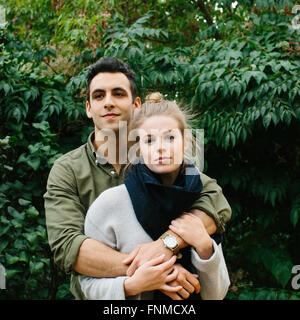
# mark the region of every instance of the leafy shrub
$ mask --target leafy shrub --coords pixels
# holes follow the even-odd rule
[[[255,7],[248,1],[240,1],[235,10],[229,1],[220,1],[217,5],[223,9],[222,15],[213,2],[206,3],[206,12],[194,2],[178,1],[163,2],[156,5],[156,11],[148,11],[151,1],[142,8],[128,5],[131,15],[121,6],[112,14],[113,8],[108,8],[104,23],[97,31],[101,36],[97,46],[84,47],[81,33],[73,33],[72,45],[82,54],[70,56],[70,60],[77,61],[81,71],[77,72],[77,66],[65,73],[57,73],[56,64],[61,58],[53,48],[40,46],[41,41],[58,45],[72,30],[65,25],[71,14],[77,27],[78,23],[69,6],[58,9],[61,25],[56,39],[50,29],[41,36],[37,26],[45,18],[41,18],[30,29],[33,40],[29,42],[12,35],[12,31],[23,37],[22,20],[16,11],[10,11],[11,17],[17,16],[15,29],[1,33],[0,76],[1,158],[0,211],[0,262],[7,268],[7,289],[1,297],[5,299],[69,299],[68,279],[54,267],[47,242],[42,195],[45,191],[47,175],[55,159],[86,141],[92,125],[86,118],[84,104],[86,67],[100,57],[111,55],[120,57],[136,70],[139,92],[142,97],[150,91],[161,91],[167,98],[180,100],[199,114],[195,127],[205,129],[205,172],[218,180],[233,210],[232,220],[227,227],[224,250],[232,282],[227,299],[300,299],[299,294],[289,287],[292,266],[299,263],[300,258],[298,246],[300,235],[299,125],[300,109],[299,44],[297,31],[290,28],[292,3],[288,1],[257,1]],[[92,26],[95,18],[87,19],[91,9],[98,6],[92,0],[86,10],[84,26]],[[170,14],[185,13],[173,21],[164,18],[166,9]],[[185,17],[193,17],[192,28],[184,31]],[[49,8],[45,15],[56,21],[57,15]],[[46,9],[49,4],[46,0],[43,4]],[[24,9],[24,15],[30,14]]]

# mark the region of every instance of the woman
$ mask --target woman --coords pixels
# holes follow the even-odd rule
[[[153,241],[163,233],[168,227],[177,234],[190,245],[185,251],[180,261],[185,267],[194,269],[198,274],[201,287],[200,295],[202,299],[224,299],[230,283],[221,245],[216,243],[208,234],[200,218],[196,216],[182,212],[187,211],[199,196],[202,186],[200,175],[194,166],[185,162],[184,153],[188,142],[184,135],[184,130],[188,128],[187,121],[187,116],[174,102],[161,100],[161,94],[153,94],[148,97],[148,101],[136,112],[130,125],[130,133],[137,131],[139,139],[138,146],[140,158],[131,157],[131,163],[127,169],[125,180],[123,184],[105,191],[97,198],[88,211],[85,222],[85,233],[92,238],[100,241],[119,251],[129,253],[139,244]],[[131,277],[103,278],[79,277],[82,290],[87,299],[119,300],[124,299],[154,299],[154,290],[163,290],[176,293],[181,287],[172,287],[167,284],[176,279],[178,271],[175,265],[176,254],[170,259],[164,263],[164,256],[157,257],[140,266]]]

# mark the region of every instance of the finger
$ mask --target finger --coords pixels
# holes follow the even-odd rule
[[[183,280],[181,283],[182,287],[189,293],[193,293],[195,291],[195,287],[188,281],[187,280]]]
[[[162,293],[163,293],[169,297],[173,300],[184,300],[176,293],[171,293],[166,291],[162,291]]]
[[[200,226],[201,228],[205,228],[204,224],[201,218],[195,214],[193,213],[187,213],[186,216],[191,222],[197,222]]]
[[[169,269],[173,266],[176,261],[177,257],[176,255],[173,255],[169,260],[161,264],[160,267],[163,270],[161,271],[165,271]]]
[[[176,268],[174,268],[173,272],[169,274],[166,278],[166,283],[168,283],[176,279],[178,274],[178,269]]]
[[[190,212],[184,212],[182,215],[182,217],[185,217],[190,216],[195,217],[195,215]]]
[[[173,294],[173,295],[172,299],[175,300],[183,300],[181,296],[177,294]]]
[[[138,267],[137,261],[135,259],[128,268],[126,274],[128,276],[132,276],[134,274]]]
[[[176,227],[178,226],[174,226],[170,225],[169,228],[169,229],[179,236],[183,239],[184,239],[184,231],[180,226]]]
[[[190,274],[188,273],[186,277],[187,281],[192,285],[196,293],[199,293],[200,291],[200,284],[198,280],[198,275],[194,274]]]
[[[126,258],[122,261],[124,264],[128,264],[132,262],[135,258],[140,248],[138,245],[127,257],[128,258]]]
[[[169,225],[169,229],[177,234],[180,235],[178,234],[179,230],[175,225]]]
[[[165,254],[163,254],[157,257],[153,258],[145,263],[146,265],[150,266],[154,266],[163,264],[165,256]]]
[[[176,293],[178,294],[184,299],[188,299],[190,295],[190,293],[183,288]]]
[[[182,218],[178,218],[176,219],[171,221],[171,225],[176,226],[178,227],[178,225],[179,227],[182,222]]]
[[[137,258],[137,256],[136,256],[128,268],[126,274],[128,276],[132,276],[138,268],[139,266],[139,262]]]
[[[165,284],[161,286],[160,290],[162,290],[172,293],[176,293],[180,291],[181,289],[182,291],[182,286],[176,286],[174,287],[167,284]]]
[[[144,263],[144,265],[151,266],[163,265],[162,264],[165,258],[165,255],[163,254],[150,260]],[[135,258],[134,260],[129,267],[126,274],[129,276],[132,276],[137,269],[138,269],[140,265],[139,261]],[[164,270],[165,269],[161,270],[164,271]]]

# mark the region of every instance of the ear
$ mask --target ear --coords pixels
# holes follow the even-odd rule
[[[135,110],[140,108],[141,106],[141,101],[140,97],[136,97],[133,103],[134,107]]]
[[[86,113],[88,118],[92,118],[92,115],[90,111],[90,105],[88,101],[86,101]]]
[[[191,142],[189,135],[185,134],[184,137],[184,152],[186,152],[189,146],[190,140]]]

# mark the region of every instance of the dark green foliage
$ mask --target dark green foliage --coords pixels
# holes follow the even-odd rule
[[[69,61],[77,63],[62,72],[59,51],[37,43],[64,43],[73,28],[65,24],[70,16],[74,25],[79,24],[77,15],[69,5],[54,13],[49,1],[42,1],[40,5],[50,8],[30,29],[33,40],[29,43],[22,38],[25,26],[21,22],[15,26],[18,36],[12,36],[11,27],[0,35],[2,40],[0,56],[0,104],[1,181],[0,188],[0,261],[7,269],[7,289],[0,297],[26,299],[70,299],[67,279],[54,268],[47,242],[42,195],[45,191],[47,175],[55,159],[84,142],[92,127],[85,115],[85,81],[86,67],[101,57],[111,55],[125,60],[137,73],[139,92],[143,98],[149,91],[161,91],[169,99],[175,99],[189,106],[198,114],[194,127],[205,129],[205,172],[218,181],[233,210],[232,219],[228,225],[223,247],[230,272],[232,284],[227,299],[300,299],[299,293],[290,287],[292,266],[300,263],[299,241],[300,237],[300,150],[299,146],[300,86],[299,32],[291,27],[291,1],[257,1],[255,6],[249,1],[240,1],[236,8],[231,7],[231,1],[218,1],[218,8],[224,9],[222,14],[215,8],[216,1],[189,1],[148,2],[142,6],[140,0],[115,6],[114,14],[108,14],[97,30],[102,40],[87,46],[82,33],[73,29],[72,44],[76,50],[70,53]],[[84,27],[93,25],[95,2],[91,1],[85,9]],[[47,31],[37,29],[48,15],[53,23],[59,20],[61,25],[51,24]],[[12,10],[8,13],[21,21],[21,16]],[[202,2],[206,5],[206,11],[198,4]],[[166,10],[173,19],[166,17]],[[189,28],[184,27],[189,20]]]

